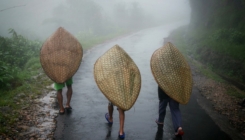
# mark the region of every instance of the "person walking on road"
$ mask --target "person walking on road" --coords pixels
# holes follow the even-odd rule
[[[65,112],[65,108],[66,110],[70,110],[73,108],[70,105],[70,103],[73,91],[72,89],[72,85],[73,83],[72,78],[68,79],[65,83],[54,83],[54,87],[57,92],[57,98],[59,106],[59,114],[63,115]],[[67,88],[67,92],[66,94],[67,98],[67,101],[65,107],[63,105],[63,99],[62,90],[65,86],[66,84]]]
[[[94,78],[97,85],[101,91],[109,101],[108,109],[108,113],[105,114],[105,118],[108,122],[108,124],[113,124],[113,115],[114,105],[116,106],[119,113],[120,126],[118,136],[120,140],[125,138],[124,126],[125,116],[125,111],[131,109],[138,97],[140,91],[141,85],[141,77],[140,72],[137,66],[132,59],[119,45],[115,45],[100,57],[97,60],[94,65]]]
[[[70,103],[72,95],[72,85],[73,81],[72,80],[72,76],[75,74],[79,67],[82,61],[83,54],[83,50],[82,46],[76,38],[66,30],[62,27],[59,27],[54,33],[54,34],[47,39],[42,46],[40,52],[40,62],[44,71],[49,78],[56,83],[54,83],[54,88],[57,92],[57,98],[59,106],[59,114],[63,114],[65,113],[65,109],[71,110],[72,109],[70,105]],[[62,90],[65,85],[66,85],[68,89],[66,94],[67,98],[67,100],[65,108],[64,109],[63,102]]]
[[[168,104],[171,112],[172,120],[175,133],[176,136],[182,136],[184,133],[181,126],[181,113],[179,108],[179,104],[186,104],[189,102],[192,91],[193,82],[191,70],[189,65],[185,58],[181,53],[171,42],[167,42],[164,46],[156,50],[152,55],[150,63],[152,73],[158,85],[159,108],[159,115],[157,120],[156,118],[156,123],[158,124],[158,128],[163,130],[164,121],[166,113],[166,108]]]
[[[119,118],[120,124],[119,133],[118,137],[121,139],[124,139],[125,137],[124,128],[125,112],[125,111],[119,108],[117,109],[119,113]],[[108,124],[112,125],[113,123],[113,117],[114,105],[110,102],[109,101],[108,108],[108,113],[105,114],[105,119],[107,120]]]
[[[166,114],[166,108],[169,102],[169,107],[171,112],[173,125],[174,127],[175,132],[175,136],[181,136],[185,133],[184,132],[181,126],[181,113],[179,107],[179,103],[174,100],[171,98],[158,86],[158,90],[159,106],[159,117],[156,119],[155,123],[156,122],[158,126],[158,130],[163,130],[165,116]]]

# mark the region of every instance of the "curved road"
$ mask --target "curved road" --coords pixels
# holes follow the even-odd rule
[[[154,122],[158,115],[158,102],[157,85],[152,75],[150,68],[150,60],[151,56],[155,50],[163,45],[163,38],[168,36],[169,32],[181,25],[177,23],[176,24],[166,25],[141,31],[97,46],[86,52],[83,58],[83,62],[74,77],[73,91],[73,95],[71,103],[73,110],[57,117],[57,127],[55,131],[54,138],[58,140],[102,140],[106,139],[111,140],[118,140],[119,120],[118,112],[114,108],[114,122],[112,127],[108,126],[104,116],[107,110],[108,101],[98,88],[94,80],[93,73],[93,68],[95,61],[109,49],[116,44],[122,47],[131,57],[137,65],[141,73],[142,83],[141,91],[135,104],[130,110],[126,112],[125,125],[126,140],[154,140],[156,136],[157,126]],[[190,102],[186,105],[181,106],[183,127],[185,134],[182,139],[191,140],[230,140],[229,136],[221,130],[198,104],[196,100],[195,94],[192,94]],[[173,129],[170,112],[168,107],[165,122],[163,139],[171,140],[176,138],[173,135]],[[193,87],[193,93],[198,93],[198,91]]]

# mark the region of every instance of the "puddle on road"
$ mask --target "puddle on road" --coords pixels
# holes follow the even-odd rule
[[[56,91],[52,91],[42,98],[36,100],[37,104],[38,102],[37,107],[38,111],[36,115],[36,119],[37,125],[34,126],[30,128],[30,131],[28,132],[30,137],[41,139],[49,140],[53,139],[53,137],[56,126],[55,118],[56,118],[58,114],[58,110],[56,108],[55,110],[56,102]]]

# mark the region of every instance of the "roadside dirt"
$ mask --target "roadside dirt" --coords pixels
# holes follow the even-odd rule
[[[7,115],[12,115],[15,111],[18,115],[16,122],[11,126],[7,126],[7,131],[8,131],[7,135],[5,134],[1,134],[0,132],[0,140],[49,140],[53,139],[53,136],[56,125],[55,118],[58,114],[58,112],[55,108],[56,102],[56,93],[53,89],[52,85],[45,87],[44,85],[42,93],[42,95],[37,96],[33,97],[33,95],[27,95],[23,93],[19,93],[16,97],[16,103],[20,105],[22,109],[18,110],[11,110],[7,112],[2,109],[1,108],[0,113],[4,113]],[[33,78],[43,77],[45,81],[46,79],[47,81],[47,76],[42,73],[38,76]],[[22,98],[21,100],[17,99],[21,97]],[[28,103],[28,106],[25,106],[26,103]]]
[[[215,81],[205,76],[193,65],[191,65],[193,76],[194,84],[195,88],[196,86],[202,95],[199,95],[206,99],[205,101],[200,99],[199,103],[206,111],[210,116],[217,124],[224,131],[230,135],[242,135],[239,137],[241,137],[245,138],[245,108],[240,105],[240,104],[243,100],[244,99],[239,99],[235,97],[233,97],[227,94],[228,90],[237,90],[237,92],[241,92],[236,87],[228,83],[223,83]],[[207,105],[210,104],[210,106]]]

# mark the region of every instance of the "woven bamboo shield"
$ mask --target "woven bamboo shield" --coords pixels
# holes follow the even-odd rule
[[[73,36],[67,31],[63,28],[61,27],[56,30],[56,32],[50,37],[49,37],[43,45],[40,52],[40,61],[44,71],[50,79],[57,83],[63,83],[74,75],[80,66],[83,54],[83,50],[81,44],[77,41],[75,37]]]
[[[182,104],[187,104],[189,101],[192,90],[193,81],[192,80],[192,76],[191,72],[190,67],[187,62],[183,55],[180,53],[176,47],[174,47],[172,43],[168,42],[168,43],[154,52],[151,58],[151,69],[154,77],[156,81],[161,88],[161,89],[165,91],[166,94],[176,101]]]
[[[106,96],[106,98],[110,101],[115,105],[125,111],[130,109],[134,104],[138,97],[140,91],[141,85],[141,79],[140,72],[138,68],[134,62],[130,57],[122,48],[117,45],[116,45],[99,58],[98,59],[94,65],[94,77],[97,84],[102,93]]]

